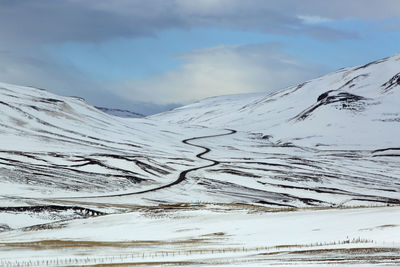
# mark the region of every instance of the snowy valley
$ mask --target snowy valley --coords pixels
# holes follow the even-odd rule
[[[323,264],[400,265],[400,53],[362,66],[346,68],[277,92],[213,97],[167,112],[143,118],[122,118],[103,113],[79,98],[61,97],[40,89],[0,83],[0,266],[59,266],[108,264],[167,265],[260,265]]]

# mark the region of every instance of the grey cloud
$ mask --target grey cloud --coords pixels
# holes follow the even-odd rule
[[[82,41],[96,42],[115,37],[133,37],[152,35],[163,29],[174,28],[188,29],[194,27],[222,27],[243,30],[257,30],[263,32],[286,34],[301,33],[324,39],[324,32],[334,32],[333,36],[338,39],[355,38],[355,34],[314,25],[305,25],[299,16],[316,16],[333,19],[377,19],[399,17],[400,7],[398,0],[339,0],[333,1],[309,0],[282,0],[278,1],[270,0],[216,0],[198,1],[176,0],[88,0],[84,1],[78,0],[18,0],[10,1],[1,0],[0,5],[0,33],[2,37],[1,45],[8,43],[15,45],[49,42]]]
[[[101,42],[112,38],[121,37],[133,38],[143,36],[153,36],[164,29],[189,29],[199,27],[217,27],[248,31],[247,30],[278,34],[303,34],[325,41],[358,38],[358,33],[339,30],[318,24],[305,23],[300,16],[314,16],[331,19],[378,19],[399,17],[400,7],[398,0],[340,0],[332,1],[310,0],[204,0],[200,1],[182,0],[36,0],[0,0],[0,81],[48,88],[59,94],[72,94],[86,97],[94,104],[103,106],[102,97],[106,97],[113,105],[128,107],[132,100],[128,103],[109,89],[115,85],[104,85],[89,80],[71,66],[59,65],[41,52],[41,45],[48,43],[59,43],[71,41],[84,42]],[[186,62],[180,72],[171,72],[155,77],[155,81],[127,81],[125,85],[120,85],[121,92],[129,92],[132,85],[141,85],[157,89],[161,94],[165,94],[161,87],[166,79],[182,89],[184,84],[174,77],[183,73],[187,84],[192,85],[194,77],[187,67],[198,68],[218,64],[209,56],[213,49],[202,51],[197,54],[181,55]],[[272,70],[257,61],[252,63],[243,56],[258,53],[266,60],[272,60],[266,56],[272,48],[238,47],[240,48],[214,49],[220,59],[241,61],[254,71]],[[250,84],[254,90],[262,90],[259,85],[263,82],[271,86],[284,86],[270,81],[263,80],[262,75],[246,73],[239,82],[240,86],[235,91],[245,87],[240,83]],[[290,65],[289,72],[295,79],[305,78],[318,72],[314,67],[308,68],[308,64],[296,62],[302,67],[296,69],[295,65]],[[204,85],[216,86],[215,80],[207,79]],[[148,110],[155,110],[162,106],[153,105]],[[283,57],[282,51],[278,49],[274,52]],[[398,26],[392,26],[387,30],[396,30]],[[187,101],[190,96],[184,96],[181,101]],[[276,60],[271,61],[279,65],[282,61]],[[229,57],[224,57],[223,52],[230,53]],[[176,93],[174,88],[170,88],[171,94]],[[144,99],[143,92],[136,92]],[[236,69],[229,69],[234,74]],[[206,65],[205,59],[210,60]],[[297,71],[302,68],[302,72]]]
[[[128,18],[111,13],[99,10],[95,10],[85,5],[66,1],[39,0],[35,1],[24,1],[21,5],[1,6],[0,13],[0,20],[1,24],[0,28],[2,36],[7,37],[7,41],[13,41],[17,46],[22,41],[33,43],[60,42],[71,41],[99,41],[116,36],[135,36],[151,34],[152,29],[148,29],[145,22],[136,17]]]
[[[396,8],[391,9],[383,4],[370,4],[375,2],[358,0],[346,1],[333,1],[329,2],[312,0],[298,1],[291,0],[271,1],[252,0],[248,1],[231,0],[199,1],[165,0],[128,1],[124,0],[88,0],[84,1],[70,0],[15,0],[15,1],[0,1],[0,32],[3,39],[1,43],[10,43],[21,46],[23,42],[34,43],[80,41],[96,42],[115,37],[136,37],[156,34],[160,30],[169,28],[216,27],[222,27],[243,30],[256,30],[275,33],[286,34],[301,33],[315,35],[318,29],[311,30],[313,25],[304,25],[297,15],[316,15],[337,18],[348,17],[341,14],[355,14],[353,17],[374,16],[370,11],[374,8],[375,12],[393,14]],[[337,38],[347,38],[346,33],[336,34]],[[350,13],[348,6],[354,6],[358,3],[357,8]],[[394,1],[385,0],[390,4]]]
[[[37,88],[43,88],[57,94],[67,96],[76,96],[84,98],[93,105],[124,109],[129,110],[146,115],[154,114],[180,106],[178,103],[168,104],[160,104],[149,102],[144,102],[124,99],[111,91],[109,85],[106,85],[87,80],[81,73],[70,66],[67,67],[58,65],[47,60],[43,60],[40,56],[36,57],[32,56],[25,56],[17,55],[10,51],[0,50],[0,81],[8,83],[34,87]]]
[[[309,35],[315,38],[316,39],[324,41],[334,41],[346,39],[356,39],[360,38],[360,36],[357,32],[351,31],[345,32],[347,31],[341,31],[327,27],[319,26],[313,26],[315,27],[310,27],[305,29],[304,31]]]
[[[334,19],[373,19],[398,18],[400,13],[400,5],[398,0],[338,0],[332,1],[308,0],[297,1],[296,8],[297,12],[307,15],[317,15]],[[296,1],[294,0],[290,2]]]

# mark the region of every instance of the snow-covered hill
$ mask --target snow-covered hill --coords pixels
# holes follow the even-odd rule
[[[227,195],[239,202],[244,199],[266,204],[291,205],[331,205],[354,204],[365,201],[379,203],[398,203],[400,198],[400,138],[400,54],[360,66],[339,70],[335,72],[288,88],[272,94],[253,94],[221,96],[209,98],[169,112],[153,116],[152,120],[187,125],[200,125],[204,127],[230,128],[239,132],[223,139],[207,140],[207,145],[213,148],[210,156],[222,163],[214,167],[205,169],[198,187],[202,186],[217,194],[216,198]]]
[[[362,66],[344,69],[272,94],[251,94],[214,97],[155,116],[143,118],[120,118],[108,115],[89,105],[83,99],[57,96],[43,90],[0,83],[0,265],[54,265],[124,263],[152,263],[257,264],[268,261],[280,264],[298,262],[363,263],[383,260],[390,264],[399,264],[398,218],[390,215],[400,203],[400,54]],[[339,225],[334,220],[347,222]],[[271,240],[271,231],[276,235]]]
[[[2,196],[28,196],[67,197],[92,194],[100,195],[107,192],[130,191],[140,190],[174,181],[180,170],[196,164],[191,161],[193,153],[191,148],[181,142],[187,135],[184,128],[172,132],[169,125],[157,122],[157,124],[147,120],[124,119],[108,115],[87,104],[84,100],[77,98],[61,97],[39,89],[11,85],[1,83],[0,88],[0,188]]]
[[[128,118],[139,118],[146,117],[142,114],[141,114],[127,110],[111,108],[102,107],[94,106],[98,109],[102,111],[107,114],[119,117]]]
[[[0,83],[1,102],[0,127],[0,158],[1,194],[6,202],[24,196],[46,199],[80,197],[91,198],[121,195],[135,197],[134,203],[146,203],[150,200],[158,203],[195,202],[201,201],[230,203],[235,202],[258,203],[275,206],[342,205],[353,205],[365,203],[398,203],[400,199],[399,139],[400,133],[400,54],[361,66],[343,69],[272,94],[251,94],[214,97],[149,118],[131,119],[110,116],[89,105],[82,99],[57,96],[43,90]],[[205,149],[205,153],[197,154]]]
[[[300,145],[319,147],[328,147],[328,149],[349,148],[358,149],[389,148],[399,146],[398,137],[400,133],[400,53],[391,57],[369,63],[363,66],[342,69],[330,74],[299,84],[269,95],[257,94],[222,96],[209,98],[154,117],[163,121],[167,120],[171,122],[197,124],[209,127],[227,127],[250,132],[259,132],[278,143],[294,143]]]

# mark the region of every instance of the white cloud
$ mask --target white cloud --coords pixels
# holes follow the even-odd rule
[[[29,47],[36,44],[74,41],[87,42],[99,42],[120,37],[132,38],[155,35],[160,31],[167,29],[184,29],[200,27],[215,27],[283,34],[309,34],[314,26],[305,24],[298,16],[306,14],[310,17],[317,17],[333,19],[349,18],[375,18],[375,14],[379,17],[386,13],[388,18],[400,12],[398,1],[394,2],[390,0],[381,0],[391,5],[379,3],[382,1],[358,0],[347,1],[341,0],[328,2],[319,0],[283,0],[279,1],[257,0],[204,0],[200,1],[178,0],[84,0],[36,0],[34,1],[0,1],[0,28],[2,35],[2,43],[14,46],[25,42]],[[318,36],[322,38],[333,33],[328,26],[324,26],[327,31],[319,31]],[[350,36],[344,31],[336,32],[336,39],[346,39]]]
[[[214,47],[193,51],[177,57],[185,62],[180,68],[166,72],[160,75],[156,75],[140,80],[124,80],[113,86],[122,97],[143,101],[149,101],[157,103],[185,103],[210,96],[237,93],[274,91],[290,85],[295,84],[322,74],[325,69],[315,65],[302,62],[282,51],[278,44],[261,44],[259,45],[229,46]]]

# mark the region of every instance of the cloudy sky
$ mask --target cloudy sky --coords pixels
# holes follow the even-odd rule
[[[362,64],[400,52],[400,0],[338,0],[332,1],[310,0],[0,0],[0,81],[44,88],[56,94],[82,96],[95,105],[128,109],[146,114],[153,113],[209,96],[234,93],[265,92],[274,91],[343,67]]]

